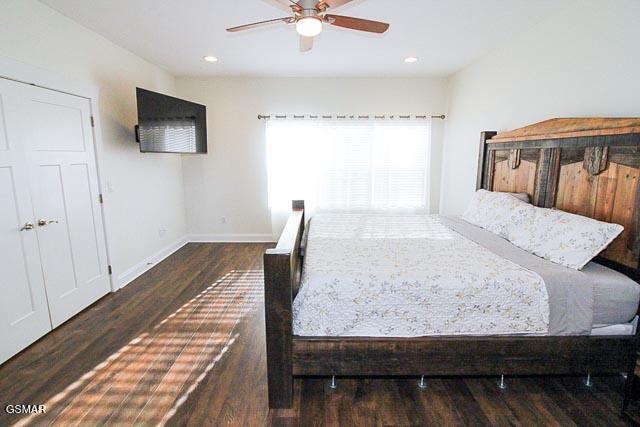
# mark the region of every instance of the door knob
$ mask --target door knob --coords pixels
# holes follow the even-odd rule
[[[51,220],[39,219],[38,222],[38,226],[44,226],[55,223],[59,223],[58,222],[57,220]],[[33,226],[32,227],[33,229]]]
[[[23,227],[19,230],[21,231],[30,230],[34,228],[34,227],[33,223],[29,222],[28,222],[23,225]]]

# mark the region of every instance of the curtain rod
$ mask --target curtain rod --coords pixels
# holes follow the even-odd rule
[[[273,117],[277,119],[284,119],[288,118],[301,119],[307,118],[314,119],[334,119],[332,118],[341,119],[368,119],[372,118],[377,119],[385,119],[387,118],[392,119],[396,118],[405,119],[417,118],[415,119],[425,119],[429,118],[434,119],[440,119],[444,120],[446,117],[444,114],[440,115],[387,115],[335,115],[315,115],[311,114],[307,115],[279,115],[275,114]],[[265,119],[270,119],[272,115],[257,115],[258,120]]]

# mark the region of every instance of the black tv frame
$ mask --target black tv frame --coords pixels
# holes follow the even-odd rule
[[[140,145],[140,153],[187,154],[207,154],[208,150],[206,110],[206,106],[193,102],[137,87],[136,90],[136,97],[138,117],[138,121],[141,122],[141,96],[151,97],[155,97],[159,105],[159,113],[166,115],[168,110],[174,117],[186,117],[185,111],[194,112],[188,116],[193,117],[197,123],[196,130],[196,151],[172,151],[146,150]],[[135,124],[134,129],[136,142],[140,144],[140,124]]]

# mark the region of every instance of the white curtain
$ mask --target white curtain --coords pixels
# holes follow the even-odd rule
[[[429,120],[420,119],[378,120],[361,120],[271,119],[266,122],[266,134],[268,165],[268,190],[274,236],[278,236],[290,211],[292,199],[303,199],[307,210],[311,213],[318,210],[350,212],[395,211],[427,211],[429,196],[429,160],[431,137],[431,124]]]

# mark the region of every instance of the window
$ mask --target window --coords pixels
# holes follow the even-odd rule
[[[426,120],[351,120],[275,119],[267,121],[266,130],[269,182],[269,203],[274,219],[274,232],[278,231],[277,223],[282,223],[293,199],[304,199],[308,210],[379,211],[399,210],[426,211],[428,207],[428,188],[430,141],[430,122]]]

